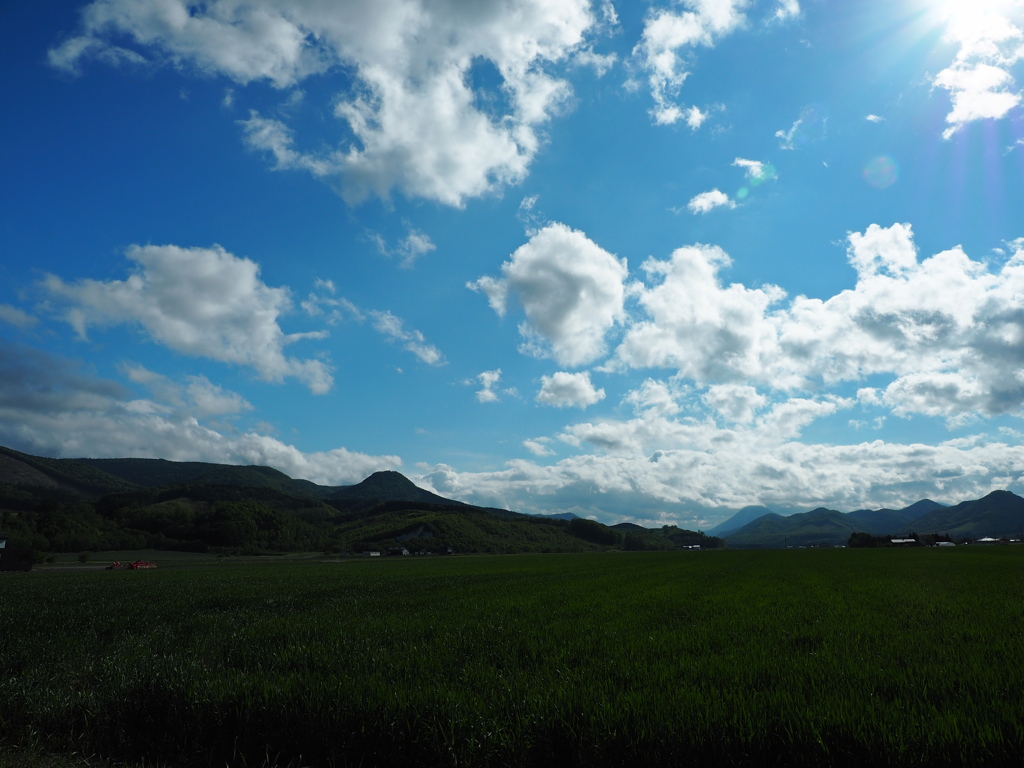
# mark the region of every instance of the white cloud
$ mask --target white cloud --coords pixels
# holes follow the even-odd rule
[[[951,91],[953,108],[945,120],[952,125],[943,132],[943,138],[948,139],[968,123],[976,120],[1003,117],[1021,102],[1021,94],[1010,90],[1014,83],[1012,76],[1005,69],[983,64],[971,66],[949,67],[935,77],[935,84]]]
[[[475,281],[466,283],[466,287],[474,291],[482,292],[487,296],[489,305],[500,317],[504,317],[507,312],[509,285],[507,280],[493,278],[488,276],[483,276]]]
[[[627,402],[632,404],[638,413],[649,412],[661,416],[672,416],[680,411],[680,407],[676,399],[676,395],[668,385],[664,382],[647,378],[639,388],[628,393],[624,399]]]
[[[804,511],[821,505],[845,511],[869,507],[899,508],[927,496],[952,503],[1020,483],[1024,446],[980,439],[950,440],[934,445],[889,443],[879,440],[850,445],[806,444],[793,439],[810,422],[836,413],[851,404],[843,401],[797,399],[778,403],[752,422],[723,429],[708,420],[672,419],[649,412],[629,421],[607,421],[572,426],[562,438],[568,444],[596,448],[545,466],[522,460],[509,461],[503,470],[471,473],[440,465],[420,479],[442,493],[472,502],[531,512],[553,512],[576,507],[588,508],[605,523],[629,520],[657,524],[676,522],[706,527],[748,504],[761,504],[784,511]]]
[[[775,18],[779,20],[786,20],[798,16],[801,12],[799,0],[779,0],[778,6],[775,13]]]
[[[684,52],[696,46],[713,47],[717,40],[731,33],[745,22],[743,11],[747,4],[747,0],[694,0],[686,4],[693,9],[679,12],[666,9],[652,10],[647,16],[641,40],[634,48],[633,56],[648,74],[648,83],[654,102],[651,114],[658,125],[672,124],[682,119],[689,119],[692,115],[677,105],[674,100],[690,72]]]
[[[760,161],[746,159],[737,157],[731,165],[743,168],[748,178],[760,178],[764,172],[765,164]]]
[[[501,376],[501,368],[493,370],[481,372],[477,377],[477,381],[481,384],[481,389],[475,393],[477,401],[483,403],[497,402],[499,399],[498,393],[493,390],[500,380]]]
[[[18,308],[8,304],[0,304],[0,320],[21,329],[27,329],[35,326],[39,319]]]
[[[541,388],[536,397],[537,401],[543,404],[558,407],[578,407],[582,409],[594,404],[605,398],[605,389],[596,389],[591,382],[589,372],[572,373],[566,372],[557,372],[550,376],[543,376]]]
[[[900,377],[885,389],[882,400],[898,417],[916,413],[923,415],[945,417],[953,426],[971,421],[973,416],[985,409],[986,395],[983,384],[976,379],[968,378],[959,372],[931,372],[927,373],[910,373]],[[1018,375],[1018,389],[1024,382],[1024,376]]]
[[[732,164],[735,167],[743,168],[747,179],[755,186],[765,182],[776,178],[776,171],[773,165],[769,163],[737,157]]]
[[[713,246],[692,246],[676,250],[669,261],[650,259],[643,264],[652,284],[635,287],[635,294],[646,318],[633,321],[616,353],[617,364],[635,368],[666,367],[701,386],[728,384],[768,387],[779,392],[828,386],[873,375],[892,376],[883,401],[901,414],[916,412],[942,416],[955,423],[965,413],[988,415],[1018,411],[1024,406],[1024,252],[1019,248],[995,272],[955,247],[919,262],[910,224],[895,224],[885,229],[876,225],[849,236],[848,257],[858,276],[856,286],[825,300],[798,296],[783,308],[784,291],[771,285],[752,289],[739,284],[723,286],[718,273],[731,263],[725,253]]]
[[[593,68],[597,77],[603,77],[610,69],[614,67],[618,60],[618,56],[614,53],[604,54],[598,54],[593,51],[592,47],[588,47],[578,52],[574,57],[574,62],[580,66],[588,66]]]
[[[736,204],[725,194],[715,187],[715,189],[701,193],[693,197],[689,202],[687,207],[694,214],[704,214],[718,207],[736,208]]]
[[[523,441],[523,445],[529,452],[538,457],[544,457],[556,454],[549,446],[551,441],[550,438],[544,437],[534,439],[527,439]]]
[[[943,138],[949,139],[965,125],[976,120],[1002,118],[1021,103],[1022,98],[1009,69],[1024,58],[1024,32],[1007,17],[992,8],[959,8],[954,5],[948,21],[946,39],[960,45],[954,62],[935,76],[933,84],[951,92],[952,109],[945,119],[949,126],[943,133]]]
[[[428,235],[419,230],[407,225],[407,232],[405,237],[401,239],[394,248],[389,248],[383,237],[376,233],[371,233],[371,237],[381,254],[388,257],[398,257],[402,267],[410,268],[419,257],[435,250],[436,246]]]
[[[505,311],[509,295],[517,295],[526,310],[525,337],[549,344],[551,355],[565,364],[583,364],[604,353],[605,335],[615,323],[625,324],[625,333],[603,371],[660,368],[672,370],[676,380],[710,388],[703,404],[736,421],[748,423],[772,392],[815,391],[872,376],[890,377],[875,404],[901,415],[917,412],[944,417],[950,424],[962,424],[966,418],[1020,411],[1024,399],[1024,251],[1020,242],[1007,243],[1014,251],[995,272],[955,248],[920,261],[909,223],[884,228],[874,224],[848,238],[847,258],[857,275],[856,285],[825,300],[797,296],[784,304],[785,291],[768,283],[755,288],[723,283],[720,273],[732,263],[726,253],[713,245],[695,245],[677,249],[668,260],[650,258],[642,264],[648,280],[630,285],[637,311],[627,316],[623,305],[625,266],[584,236],[557,224],[546,228],[505,262],[503,279],[485,278],[471,286],[486,292],[499,313]],[[745,161],[748,172],[765,174],[753,161]],[[638,391],[628,400],[641,408],[644,399]]]
[[[780,139],[780,148],[787,150],[792,150],[809,143],[820,141],[827,135],[828,118],[820,108],[813,106],[806,106],[788,130],[777,130],[774,136]]]
[[[861,276],[872,276],[883,271],[895,276],[902,275],[917,267],[917,249],[913,242],[913,234],[910,224],[896,224],[888,228],[883,228],[874,223],[863,233],[850,233],[848,237],[849,243],[849,261]]]
[[[886,118],[873,114],[868,114],[865,118],[868,122],[877,123],[884,122]]]
[[[200,419],[212,416],[219,417],[230,416],[253,410],[253,406],[242,396],[209,381],[205,376],[195,375],[185,377],[185,385],[149,370],[142,366],[126,364],[121,367],[122,374],[131,381],[146,387],[157,402],[171,407],[178,412]]]
[[[693,130],[699,129],[709,117],[709,113],[701,110],[696,106],[691,106],[685,113],[685,120],[688,126]]]
[[[554,68],[579,54],[580,63],[604,69],[614,60],[594,54],[586,36],[614,18],[606,13],[601,23],[588,0],[513,0],[468,6],[419,0],[355,0],[345,3],[213,0],[200,4],[176,0],[96,0],[84,9],[78,33],[49,51],[51,65],[75,73],[86,60],[149,62],[229,79],[241,85],[261,80],[281,89],[295,86],[312,76],[337,77],[340,91],[334,101],[339,140],[334,147],[314,154],[297,149],[288,125],[254,112],[243,124],[249,145],[272,155],[277,168],[301,169],[332,182],[352,204],[372,194],[386,199],[392,189],[455,206],[522,179],[541,144],[541,127],[565,106],[572,92],[567,81],[551,73]],[[473,79],[474,66],[491,66],[501,80],[489,102],[494,114],[479,105],[480,88]]]
[[[499,279],[485,277],[467,285],[472,289],[484,291],[498,315],[506,313],[508,295],[515,294],[524,309],[526,321],[520,325],[520,331],[526,339],[525,350],[541,355],[550,355],[562,365],[579,366],[590,362],[606,353],[605,334],[624,317],[626,263],[599,247],[582,233],[559,223],[552,223],[533,235],[527,243],[519,247],[502,266],[503,277]]]
[[[368,314],[373,318],[374,328],[391,340],[402,343],[404,349],[412,353],[423,362],[432,366],[446,365],[446,361],[442,352],[435,346],[427,343],[422,333],[417,330],[406,330],[402,320],[394,315],[389,311],[372,311]]]
[[[399,469],[402,461],[396,456],[373,456],[341,448],[308,454],[275,438],[253,432],[226,434],[199,422],[202,415],[224,415],[237,409],[248,410],[246,400],[200,377],[189,377],[185,386],[140,367],[125,368],[129,378],[152,389],[158,400],[132,400],[120,384],[80,374],[76,365],[27,347],[10,345],[0,340],[0,444],[37,454],[61,457],[133,457],[271,466],[293,477],[330,485],[357,483],[376,470]]]
[[[739,384],[722,384],[711,386],[702,398],[705,403],[723,417],[737,423],[749,423],[754,419],[755,413],[767,404],[767,398],[763,395],[759,394],[753,386]]]
[[[752,290],[736,283],[724,289],[717,278],[718,270],[731,264],[729,257],[718,247],[697,245],[676,249],[669,262],[647,259],[643,268],[651,278],[662,278],[661,285],[637,288],[639,302],[649,319],[633,322],[617,352],[618,359],[633,367],[677,367],[680,375],[700,383],[723,383],[764,376],[778,353],[777,332],[767,314],[768,308],[786,295],[774,285]],[[775,386],[784,386],[783,382],[775,380]]]
[[[232,255],[219,246],[208,248],[184,248],[176,246],[132,246],[125,253],[137,267],[126,280],[99,281],[87,279],[68,284],[55,275],[48,275],[41,284],[53,298],[66,304],[64,319],[75,328],[80,337],[85,338],[89,327],[125,323],[141,326],[153,341],[188,355],[251,367],[265,380],[277,382],[291,376],[302,381],[315,393],[326,393],[334,383],[329,367],[320,360],[302,360],[285,356],[283,347],[304,338],[322,338],[323,333],[285,334],[278,323],[278,317],[292,309],[288,288],[270,288],[259,279],[259,267],[252,261]]]
[[[308,296],[300,305],[303,311],[311,317],[322,317],[331,326],[350,319],[360,323],[365,320],[364,314],[354,303],[343,297],[333,298],[336,291],[333,281],[318,279],[314,282],[314,287],[321,290],[330,295],[319,294],[315,291],[311,291]]]

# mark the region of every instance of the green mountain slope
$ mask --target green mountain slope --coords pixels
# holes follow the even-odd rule
[[[360,483],[350,486],[338,486],[331,488],[327,498],[342,501],[353,500],[357,501],[374,500],[383,502],[402,501],[461,506],[468,506],[460,502],[444,498],[420,488],[403,475],[395,471],[380,471],[372,474]]]
[[[4,449],[0,466],[0,529],[14,545],[42,552],[151,548],[233,553],[308,551],[349,552],[404,546],[412,551],[500,553],[529,552],[581,552],[620,548],[652,550],[721,545],[721,540],[672,527],[618,531],[591,520],[533,516],[472,506],[425,491],[397,472],[379,472],[352,486],[327,487],[296,480],[268,467],[139,459],[48,460]]]
[[[857,531],[869,533],[876,536],[897,532],[921,514],[902,510],[882,509],[877,510],[857,510],[846,514],[846,518]]]
[[[121,458],[117,459],[87,459],[70,460],[92,467],[136,485],[150,488],[180,484],[201,483],[272,488],[297,495],[321,498],[331,495],[332,488],[317,485],[305,480],[296,480],[277,470],[266,466],[241,466],[202,462],[180,462],[156,459]]]
[[[774,514],[773,510],[766,507],[753,505],[755,506],[747,506],[741,509],[735,514],[722,523],[708,530],[707,533],[716,536],[726,536],[759,518],[768,514]]]
[[[45,475],[66,488],[87,494],[101,494],[136,489],[137,484],[75,459],[53,459],[25,454],[0,445],[0,454],[23,464]]]
[[[936,508],[906,525],[900,532],[936,533],[947,533],[955,538],[1008,537],[1019,538],[1024,525],[1024,499],[1008,491],[994,491],[981,499],[972,501],[966,501],[950,507]]]
[[[784,517],[774,513],[762,516],[724,537],[729,546],[744,548],[777,548],[787,546],[839,545],[845,543],[855,528],[842,512],[819,508],[808,512]]]

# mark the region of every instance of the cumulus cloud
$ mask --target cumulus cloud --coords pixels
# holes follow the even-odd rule
[[[673,391],[665,382],[651,379],[646,379],[639,388],[628,393],[624,399],[628,403],[632,404],[638,413],[648,412],[661,416],[672,416],[680,411],[680,406],[676,399],[676,395]]]
[[[467,287],[484,292],[498,315],[505,315],[510,294],[517,297],[527,317],[519,328],[526,341],[523,349],[539,355],[551,356],[562,365],[575,366],[587,364],[606,352],[605,334],[624,318],[626,263],[598,246],[581,232],[560,223],[553,223],[538,231],[502,265],[502,278],[482,277]]]
[[[667,367],[700,386],[730,384],[768,387],[779,392],[815,388],[877,375],[893,377],[883,399],[901,414],[918,412],[951,418],[968,411],[984,415],[1019,411],[1024,402],[1024,249],[1017,249],[998,270],[971,259],[958,247],[919,260],[910,224],[895,224],[887,228],[871,225],[865,232],[849,234],[847,256],[857,275],[856,286],[825,300],[799,296],[783,307],[784,291],[774,286],[724,285],[718,275],[731,261],[718,247],[697,245],[676,250],[668,261],[650,259],[643,264],[650,282],[634,290],[645,317],[632,324],[615,354],[618,363],[635,368]]]
[[[685,112],[685,120],[688,126],[693,130],[699,129],[709,117],[709,112],[700,110],[697,106],[692,106],[687,110]]]
[[[333,384],[331,369],[322,361],[285,356],[284,347],[303,338],[322,338],[324,333],[284,334],[277,320],[292,308],[289,289],[269,287],[259,279],[259,267],[249,259],[236,257],[217,245],[210,248],[184,248],[172,245],[130,246],[126,254],[136,267],[126,280],[99,281],[87,279],[68,284],[55,275],[47,275],[41,284],[52,299],[64,305],[63,317],[83,339],[90,327],[125,323],[141,327],[152,340],[184,354],[250,367],[264,380],[277,382],[292,376],[302,381],[315,393],[326,393]]]
[[[1022,98],[1009,69],[1024,58],[1024,31],[1003,14],[991,8],[979,11],[974,8],[960,12],[955,7],[949,19],[946,38],[959,46],[954,62],[935,76],[933,84],[950,92],[952,107],[945,120],[949,126],[943,133],[943,138],[949,139],[968,123],[977,120],[1002,118],[1021,103]]]
[[[202,415],[224,415],[237,409],[248,410],[246,400],[200,377],[188,377],[184,385],[137,366],[126,368],[130,379],[151,389],[154,399],[134,399],[122,384],[84,374],[76,364],[27,347],[9,344],[0,339],[0,443],[31,453],[61,457],[133,457],[271,466],[293,477],[330,485],[357,483],[375,471],[401,467],[398,456],[373,456],[341,448],[309,454],[267,435],[254,432],[222,432],[201,423]]]
[[[582,409],[594,404],[605,398],[605,389],[596,389],[591,382],[589,372],[574,373],[564,372],[557,372],[551,376],[543,376],[541,388],[536,397],[537,401],[543,404],[558,407],[578,407]]]
[[[405,330],[403,321],[389,311],[370,311],[370,315],[373,320],[374,328],[389,339],[402,344],[403,348],[412,353],[423,362],[432,366],[446,365],[446,361],[442,352],[435,346],[427,343],[423,334],[417,330]]]
[[[479,374],[476,378],[481,385],[481,389],[475,393],[477,401],[483,403],[497,402],[499,399],[499,394],[493,390],[500,380],[501,376],[501,368],[490,371],[485,371]]]
[[[687,381],[699,388],[711,387],[702,403],[738,422],[749,422],[771,393],[812,392],[873,376],[889,377],[878,400],[899,415],[918,413],[944,416],[951,424],[962,423],[965,413],[985,416],[1020,411],[1024,401],[1024,255],[1024,240],[1007,243],[1013,251],[997,270],[970,258],[958,247],[920,260],[909,223],[884,227],[873,224],[848,236],[847,258],[856,275],[856,285],[825,300],[800,296],[788,300],[784,290],[768,283],[755,287],[723,282],[722,274],[732,262],[718,246],[697,244],[677,249],[668,259],[649,258],[641,265],[647,280],[626,284],[626,266],[580,233],[556,223],[539,232],[504,264],[502,278],[483,278],[469,286],[484,292],[500,315],[506,311],[510,297],[517,296],[525,311],[523,352],[548,354],[567,366],[588,363],[605,353],[606,335],[615,324],[623,324],[624,333],[602,370],[670,369],[676,381]],[[766,173],[752,161],[746,161],[748,173]],[[628,315],[622,300],[628,294],[634,302]]]
[[[690,72],[686,52],[696,47],[713,47],[716,42],[745,23],[744,11],[748,0],[694,0],[687,4],[691,10],[653,9],[648,13],[640,42],[634,47],[633,56],[648,75],[648,83],[654,104],[650,114],[658,125],[669,125],[685,119],[692,128],[693,113],[680,107],[675,100]]]
[[[689,202],[687,207],[694,214],[704,214],[718,207],[736,208],[736,204],[725,194],[715,187],[715,189],[701,193],[693,197]]]
[[[315,152],[299,149],[287,123],[254,112],[242,123],[248,144],[273,156],[276,168],[305,170],[336,185],[348,202],[355,203],[372,194],[387,198],[392,189],[454,205],[522,179],[541,144],[541,127],[566,104],[572,92],[566,80],[553,74],[553,68],[575,57],[602,72],[614,59],[594,54],[587,36],[615,16],[596,17],[589,0],[515,0],[465,5],[408,0],[359,0],[342,4],[277,0],[212,0],[201,5],[178,0],[95,0],[83,10],[79,30],[49,51],[51,65],[75,73],[89,60],[146,62],[229,79],[240,85],[264,81],[276,88],[290,88],[315,75],[330,78],[338,73],[339,92],[333,101],[339,140],[333,147]],[[474,74],[484,66],[495,72],[501,84],[488,90]]]
[[[676,367],[680,375],[700,383],[720,383],[763,377],[777,353],[777,333],[767,314],[768,308],[786,295],[774,285],[751,290],[737,283],[723,288],[717,276],[719,270],[732,264],[729,258],[719,247],[698,245],[677,249],[668,262],[649,258],[642,267],[651,280],[662,279],[659,285],[638,288],[638,299],[648,318],[632,324],[617,352],[618,359],[633,367]]]
[[[592,449],[545,466],[522,460],[509,461],[501,471],[459,472],[442,464],[425,473],[420,481],[445,494],[476,503],[532,512],[553,512],[572,507],[585,507],[605,523],[629,520],[648,524],[679,523],[707,528],[745,505],[761,504],[785,511],[804,511],[821,505],[846,511],[866,507],[901,507],[927,496],[952,503],[1010,486],[1020,487],[1024,445],[978,439],[949,440],[935,445],[890,443],[880,440],[849,445],[803,443],[794,438],[815,419],[829,417],[852,404],[846,400],[795,398],[771,405],[752,421],[724,428],[707,419],[671,418],[649,410],[628,421],[611,420],[575,425],[561,435],[563,442]]]
[[[748,423],[752,421],[756,412],[767,403],[767,398],[751,386],[738,384],[722,384],[710,386],[702,398],[704,402],[722,416],[733,422]]]

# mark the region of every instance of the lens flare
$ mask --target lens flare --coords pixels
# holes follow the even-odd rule
[[[884,189],[895,183],[898,177],[898,167],[895,161],[891,158],[887,156],[880,156],[871,160],[864,169],[863,176],[866,182],[871,186],[880,189]]]

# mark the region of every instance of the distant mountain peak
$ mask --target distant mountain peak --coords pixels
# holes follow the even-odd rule
[[[366,500],[373,499],[385,502],[392,501],[415,501],[427,503],[463,506],[463,503],[441,497],[417,486],[401,473],[391,470],[384,470],[373,473],[356,485],[335,487],[331,498],[362,499]]]
[[[418,487],[410,480],[402,474],[393,470],[381,470],[373,473],[356,485],[364,487],[375,487],[379,486],[396,487]]]

